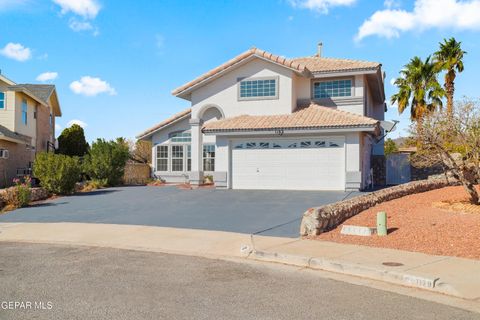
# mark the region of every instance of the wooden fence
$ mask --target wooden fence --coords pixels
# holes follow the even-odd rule
[[[123,179],[124,184],[129,185],[141,185],[147,183],[151,176],[151,169],[148,164],[134,163],[127,163],[124,174]]]

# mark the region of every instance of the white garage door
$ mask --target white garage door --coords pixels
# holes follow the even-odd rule
[[[309,138],[294,140],[236,140],[232,141],[232,189],[275,189],[298,190],[345,190],[345,162],[344,137],[323,137],[321,138]]]

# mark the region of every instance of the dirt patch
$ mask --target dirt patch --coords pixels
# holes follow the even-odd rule
[[[454,186],[408,196],[383,203],[369,209],[347,220],[344,224],[375,227],[377,211],[387,211],[389,235],[385,237],[374,236],[368,237],[340,235],[340,231],[343,224],[334,229],[330,231],[310,238],[337,242],[389,248],[427,253],[428,254],[454,256],[476,259],[480,259],[480,213],[479,209],[468,204],[468,196],[462,187]]]

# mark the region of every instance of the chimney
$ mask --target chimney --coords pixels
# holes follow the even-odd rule
[[[323,43],[321,42],[319,42],[317,46],[317,52],[316,56],[318,57],[322,57]]]

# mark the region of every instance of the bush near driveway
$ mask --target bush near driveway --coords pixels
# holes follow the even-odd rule
[[[48,192],[56,194],[70,194],[74,192],[75,188],[75,184],[79,181],[81,173],[81,167],[78,158],[59,154],[43,152],[38,154],[36,157],[33,168],[33,175],[40,180],[40,185],[48,191]]]
[[[6,189],[2,192],[1,197],[8,209],[14,209],[27,206],[29,204],[31,197],[31,179],[28,175],[23,182],[17,178],[13,180],[15,185],[11,187]]]
[[[93,143],[89,152],[84,159],[84,172],[92,179],[106,181],[108,186],[113,186],[121,184],[124,173],[126,163],[129,158],[129,149],[124,140],[119,138],[115,141],[107,141],[103,139],[97,139],[97,141]]]

